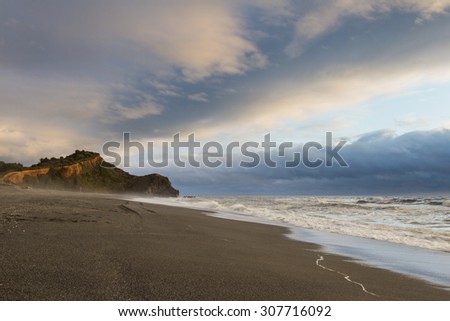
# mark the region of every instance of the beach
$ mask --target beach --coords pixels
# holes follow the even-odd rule
[[[285,227],[228,220],[209,216],[197,210],[121,200],[119,196],[26,189],[0,185],[0,209],[2,226],[0,230],[1,252],[0,300],[309,300],[450,300],[450,291],[401,274],[360,264],[345,257],[324,252],[318,245],[289,239]]]

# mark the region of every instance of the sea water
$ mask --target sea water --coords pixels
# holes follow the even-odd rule
[[[321,244],[328,252],[349,256],[373,266],[381,267],[420,278],[450,288],[450,199],[443,197],[424,198],[370,197],[300,197],[241,196],[237,197],[206,197],[163,199],[157,198],[134,200],[206,210],[215,212],[214,216],[231,219],[277,225],[288,227],[291,231],[288,236],[294,239]]]

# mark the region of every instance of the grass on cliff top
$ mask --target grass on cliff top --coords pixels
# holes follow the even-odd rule
[[[62,156],[58,158],[53,157],[49,159],[50,158],[41,158],[39,163],[31,165],[30,167],[23,166],[21,163],[7,163],[0,160],[0,176],[4,175],[11,172],[27,170],[27,169],[50,168],[66,166],[72,165],[99,156],[98,153],[82,150],[76,150],[74,153],[65,157]],[[107,164],[104,165],[107,167]]]
[[[41,158],[39,163],[31,165],[30,169],[42,168],[67,166],[82,162],[83,161],[91,159],[100,155],[98,153],[82,150],[83,151],[77,150],[74,153],[65,157],[55,158],[56,157],[48,158]]]

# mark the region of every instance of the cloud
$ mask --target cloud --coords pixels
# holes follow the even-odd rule
[[[366,19],[374,19],[381,14],[386,14],[396,10],[419,15],[415,20],[415,24],[420,25],[426,20],[432,19],[433,15],[446,14],[450,4],[450,0],[432,0],[428,1],[414,0],[368,0],[364,1],[354,0],[330,0],[326,1],[318,1],[312,9],[305,12],[297,21],[295,25],[295,38],[286,48],[286,53],[292,58],[299,56],[308,42],[321,36],[326,33],[336,29],[349,17],[360,17]]]
[[[188,96],[188,100],[189,99],[193,101],[202,102],[206,103],[210,100],[208,100],[208,95],[206,93],[203,92],[194,94]]]
[[[188,130],[195,130],[198,135],[228,138],[232,136],[236,139],[243,137],[254,139],[269,131],[285,131],[292,137],[301,137],[295,127],[302,128],[309,119],[332,112],[354,110],[353,115],[362,110],[361,106],[381,97],[395,97],[415,88],[433,84],[446,83],[450,81],[450,66],[445,57],[450,49],[447,43],[431,44],[411,51],[410,47],[404,47],[401,40],[390,48],[392,55],[385,51],[383,56],[320,67],[320,72],[306,73],[296,72],[293,67],[290,72],[254,85],[252,91],[247,91],[238,102],[232,101],[217,111],[216,117],[207,122],[201,123],[199,119],[193,119]],[[414,122],[410,119],[402,119],[401,125],[413,126],[423,122],[423,118],[418,118]],[[322,133],[327,125],[322,121]],[[392,106],[393,110],[398,106]]]
[[[411,115],[405,115],[405,116],[395,120],[399,127],[405,127],[416,128],[427,124],[427,119],[424,117],[419,117],[416,115],[409,114]]]
[[[50,66],[62,68],[81,67],[88,71],[101,69],[104,74],[112,71],[107,68],[123,70],[137,65],[159,75],[180,74],[183,79],[194,82],[213,76],[230,75],[238,75],[254,69],[264,68],[267,64],[267,58],[258,48],[254,42],[244,20],[239,12],[248,6],[257,6],[266,10],[273,8],[281,8],[280,4],[271,5],[264,1],[251,1],[245,5],[235,1],[206,1],[198,0],[181,2],[172,0],[162,1],[148,1],[134,0],[125,5],[119,0],[102,0],[90,1],[83,0],[75,2],[62,2],[55,4],[49,1],[44,1],[38,4],[32,1],[5,1],[10,3],[0,15],[0,21],[5,19],[4,28],[0,28],[0,38],[4,43],[0,64],[37,68]]]
[[[394,187],[400,187],[404,188],[403,192],[408,192],[411,182],[415,183],[414,189],[433,190],[441,192],[449,188],[449,184],[443,182],[450,177],[450,171],[445,160],[450,158],[449,152],[443,147],[450,143],[450,130],[434,130],[432,131],[416,131],[397,136],[393,133],[381,132],[365,135],[350,145],[343,153],[350,166],[350,170],[347,174],[343,169],[327,175],[331,177],[353,177],[366,182],[372,182],[389,189],[389,184],[394,184]]]
[[[270,168],[263,165],[253,168],[220,168],[204,170],[199,174],[197,169],[163,169],[162,173],[173,173],[173,181],[184,193],[211,194],[215,195],[226,194],[243,194],[260,195],[265,194],[314,195],[405,195],[429,193],[434,194],[447,193],[450,188],[450,169],[447,165],[450,153],[447,147],[450,143],[450,130],[420,131],[409,132],[399,136],[392,130],[382,130],[361,135],[354,141],[343,148],[340,153],[350,167],[321,167],[313,169],[301,165],[295,168],[285,168],[281,166]],[[291,151],[301,151],[301,146],[296,146],[288,152],[286,158],[276,157],[274,152],[271,158],[281,164],[288,159],[292,159]],[[323,151],[309,156],[324,159]]]
[[[176,97],[180,97],[181,95],[180,91],[182,91],[177,86],[167,83],[159,81],[155,79],[145,79],[141,82],[144,84],[156,89],[157,93],[162,96]]]
[[[7,118],[2,118],[0,125],[0,159],[4,161],[17,162],[21,162],[26,165],[30,165],[37,162],[42,156],[59,156],[71,154],[75,149],[83,149],[98,150],[101,140],[88,129],[83,133],[83,125],[76,128],[71,124],[68,123],[49,122],[46,127],[42,122],[33,122],[26,119]]]
[[[110,97],[106,98],[109,100],[103,102],[104,109],[102,113],[105,122],[120,122],[124,120],[138,120],[149,116],[160,115],[164,108],[159,104],[153,96],[143,89],[141,89],[136,86],[128,84],[120,84],[112,87]]]
[[[160,114],[163,108],[154,101],[152,96],[127,84],[108,86],[93,81],[59,78],[58,79],[28,76],[11,73],[3,73],[0,77],[1,116],[0,121],[0,159],[15,160],[25,162],[34,162],[39,157],[45,155],[59,156],[60,153],[69,153],[77,148],[99,150],[102,144],[111,134],[112,126],[123,122]]]
[[[105,85],[94,81],[78,80],[62,78],[48,78],[28,76],[17,74],[7,73],[0,76],[0,96],[2,100],[2,117],[13,117],[47,122],[49,117],[54,119],[84,121],[90,121],[94,120],[99,123],[115,123],[130,119],[138,119],[148,116],[161,114],[162,109],[151,95],[128,84]]]
[[[47,79],[40,77],[27,76],[13,73],[3,73],[0,77],[0,95],[2,102],[1,108],[2,112],[2,121],[7,117],[14,117],[46,122],[51,118],[60,118],[61,120],[74,119],[81,121],[86,121],[101,115],[105,105],[104,102],[107,98],[104,87],[96,82],[89,81],[75,81],[68,79]]]
[[[422,24],[426,21],[424,19],[420,18],[415,18],[417,19],[413,22],[417,25],[424,25]]]
[[[164,62],[181,70],[182,75],[189,81],[197,81],[213,75],[229,74],[227,75],[241,74],[249,70],[266,67],[267,59],[248,38],[245,26],[233,8],[218,2],[192,1],[185,3],[166,1],[163,5],[159,4],[151,7],[141,13],[133,12],[133,19],[126,19],[125,25],[117,31],[123,33],[134,42],[136,46],[147,50]]]

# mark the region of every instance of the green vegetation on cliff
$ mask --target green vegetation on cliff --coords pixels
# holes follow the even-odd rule
[[[57,167],[62,166],[66,166],[71,165],[87,160],[88,160],[96,157],[100,155],[98,153],[82,150],[83,151],[77,150],[74,153],[65,157],[62,156],[58,158],[53,157],[49,159],[50,158],[41,158],[39,163],[31,165],[30,169],[36,168]]]
[[[24,169],[25,168],[22,164],[18,163],[6,163],[2,161],[0,161],[0,176],[1,176],[9,172],[16,171],[20,171]]]

